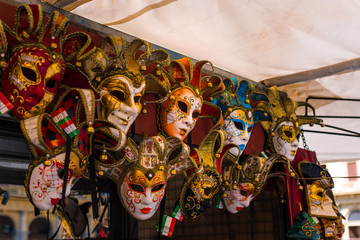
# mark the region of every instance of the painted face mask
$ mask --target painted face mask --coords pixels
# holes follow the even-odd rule
[[[80,133],[76,138],[80,144],[78,148],[72,147],[67,150],[66,141],[67,141],[63,131],[59,128],[50,116],[51,115],[43,114],[24,120],[21,124],[26,138],[33,147],[32,152],[36,157],[32,161],[26,174],[25,187],[28,197],[35,206],[41,210],[48,210],[62,198],[62,193],[64,185],[65,171],[65,160],[67,152],[69,153],[69,161],[66,184],[65,196],[68,196],[72,187],[83,174],[86,166],[87,160],[83,153],[87,151],[86,139],[85,141],[80,137],[87,133],[85,128],[80,128]],[[38,126],[40,127],[34,128],[31,126]]]
[[[239,148],[234,148],[229,152],[236,156],[241,155],[246,146],[246,145],[249,140],[252,129],[254,124],[253,121],[252,111],[249,98],[251,98],[253,90],[253,86],[250,82],[246,81],[239,81],[235,78],[227,78],[223,81],[226,88],[225,91],[218,95],[216,97],[213,101],[213,103],[220,107],[223,113],[225,119],[223,125],[221,126],[221,130],[224,130],[226,137],[225,144],[236,144]]]
[[[167,136],[172,136],[184,140],[194,128],[199,117],[218,117],[219,121],[214,125],[218,126],[222,122],[221,111],[208,101],[217,93],[221,92],[224,88],[221,78],[212,74],[208,75],[203,73],[203,67],[207,64],[212,64],[207,61],[200,61],[193,65],[188,57],[172,61],[168,67],[157,67],[146,77],[146,93],[155,94],[158,99],[154,101],[148,101],[151,103],[159,103],[157,118],[157,122],[160,132]]]
[[[306,185],[305,188],[308,205],[308,209],[309,215],[321,218],[337,219],[338,217],[333,207],[334,202],[332,198],[331,199],[332,194],[331,190],[334,186],[333,180],[327,170],[324,169],[320,166],[314,163],[306,162],[299,162],[299,168],[300,174],[304,180],[303,180]]]
[[[281,154],[288,158],[290,161],[294,160],[294,159],[299,143],[300,130],[296,128],[292,122],[287,121],[281,123],[275,128],[274,135],[272,138],[273,143],[275,151],[279,154]]]
[[[98,166],[110,177],[116,180],[118,187],[118,194],[123,205],[127,210],[131,216],[139,220],[146,220],[152,217],[156,212],[164,196],[166,187],[166,182],[168,178],[181,172],[176,170],[175,167],[186,159],[189,152],[188,147],[183,144],[178,138],[170,138],[166,139],[161,136],[145,138],[140,144],[138,149],[135,143],[129,139],[127,144],[123,150],[125,162],[110,167],[102,166]]]
[[[12,52],[7,54],[8,58],[6,66],[3,71],[1,88],[5,96],[15,107],[9,112],[15,117],[19,119],[25,119],[43,113],[53,98],[63,77],[65,67],[63,57],[61,53],[63,40],[63,35],[67,25],[67,18],[56,12],[52,14],[44,30],[41,27],[43,21],[41,7],[37,5],[22,5],[17,12],[17,23],[13,31],[17,36],[13,39],[7,39],[10,48]],[[5,31],[10,31],[7,27]]]
[[[258,195],[266,181],[269,172],[276,158],[272,158],[266,159],[262,157],[250,156],[240,158],[240,164],[230,159],[225,159],[222,164],[222,168],[223,184],[221,188],[222,190],[222,199],[227,210],[231,213],[236,213],[244,208],[248,207],[252,200]]]
[[[267,146],[272,154],[281,154],[291,161],[294,159],[299,142],[300,126],[306,124],[310,124],[311,126],[316,123],[324,126],[321,119],[316,119],[315,110],[310,104],[303,102],[297,102],[289,98],[281,98],[277,88],[274,86],[267,89],[266,95],[257,94],[254,98],[258,102],[254,110],[254,118],[255,122],[259,122],[263,128],[267,133]],[[313,112],[313,116],[297,116],[296,113],[297,108],[303,106],[310,108]]]
[[[166,101],[161,105],[160,116],[161,121],[161,125],[165,133],[169,136],[173,136],[177,137],[182,140],[191,132],[195,125],[197,120],[200,115],[202,104],[202,98],[196,96],[192,90],[184,87],[185,88],[180,88],[174,91]]]

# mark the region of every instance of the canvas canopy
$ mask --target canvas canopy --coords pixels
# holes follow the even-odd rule
[[[268,86],[277,85],[292,98],[299,101],[305,101],[308,96],[359,99],[360,85],[358,66],[360,66],[360,1],[352,0],[341,0],[335,1],[323,0],[303,1],[295,0],[235,0],[135,0],[131,1],[121,0],[104,0],[56,1],[52,0],[48,2],[76,14],[171,50],[181,55],[200,60],[209,60],[217,67],[239,76],[258,82],[262,81]],[[338,132],[356,136],[343,136],[319,133],[305,132],[306,142],[310,149],[316,151],[320,161],[325,162],[341,160],[351,161],[360,159],[360,120],[355,118],[324,118],[325,124],[347,129],[353,132],[340,131],[333,128],[305,127],[304,129],[316,131]],[[317,99],[308,101],[316,107],[317,115],[324,116],[360,116],[360,102],[356,101],[321,100]]]

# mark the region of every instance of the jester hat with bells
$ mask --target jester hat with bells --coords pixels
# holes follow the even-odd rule
[[[70,190],[77,180],[82,177],[86,167],[88,158],[91,151],[91,135],[88,130],[88,126],[86,122],[78,126],[76,134],[71,141],[71,136],[62,129],[51,115],[44,113],[21,121],[21,125],[24,135],[30,146],[33,157],[25,177],[25,189],[29,199],[34,205],[41,210],[48,210],[59,201],[70,194]]]
[[[286,142],[291,142],[299,138],[300,130],[300,126],[306,124],[312,125],[320,123],[323,124],[321,119],[316,118],[315,109],[309,104],[305,102],[297,102],[287,97],[285,98],[281,98],[276,86],[273,86],[267,89],[266,94],[255,94],[253,99],[259,102],[254,109],[254,118],[255,122],[259,122],[267,134],[267,145],[271,153],[277,153],[279,150],[275,148],[273,140],[277,128],[281,123],[290,122],[292,126],[284,126],[279,128],[278,131],[279,136]],[[309,107],[313,111],[313,116],[300,116],[296,115],[296,110],[302,106]]]
[[[192,161],[193,167],[184,172],[187,178],[182,188],[179,201],[179,206],[184,217],[191,219],[194,219],[200,216],[203,211],[211,206],[211,198],[218,192],[222,179],[220,174],[221,172],[221,163],[231,148],[238,147],[234,145],[228,145],[224,146],[224,142],[225,136],[223,130],[213,130],[204,138],[199,147],[192,149],[189,159]]]
[[[233,77],[231,78],[227,78],[223,80],[226,90],[217,95],[213,102],[215,104],[221,108],[223,114],[224,120],[224,124],[221,125],[220,129],[225,131],[225,144],[231,143],[236,145],[240,148],[240,152],[235,148],[230,152],[234,155],[238,155],[241,154],[245,147],[250,137],[251,132],[253,128],[253,114],[252,109],[250,105],[250,101],[254,88],[253,84],[246,80],[240,81]]]
[[[176,137],[170,137],[166,139],[162,136],[148,137],[141,141],[138,147],[129,137],[128,142],[121,151],[123,154],[122,160],[108,165],[100,163],[96,166],[101,175],[105,175],[115,181],[117,185],[119,197],[123,205],[127,210],[131,216],[139,220],[145,220],[151,218],[157,210],[166,190],[166,183],[169,178],[177,175],[187,169],[183,166],[193,167],[190,162],[186,162],[189,154],[189,147]]]
[[[222,114],[220,109],[215,105],[210,102],[215,98],[213,96],[225,89],[222,79],[214,74],[214,70],[210,61],[198,61],[193,65],[189,57],[173,60],[168,67],[163,67],[158,65],[153,69],[149,69],[146,79],[146,93],[157,95],[157,100],[153,101],[147,101],[144,103],[158,103],[157,123],[161,133],[167,136],[176,136],[184,140],[189,133],[193,129],[198,118],[213,118],[215,121],[214,129],[222,124]],[[207,74],[204,69],[208,63],[211,68],[211,72]]]
[[[46,25],[44,25],[42,9],[40,5],[22,5],[18,7],[16,14],[16,20],[13,30],[0,21],[0,67],[2,75],[1,90],[4,95],[11,103],[14,107],[11,109],[10,114],[17,119],[25,119],[43,113],[54,97],[59,85],[62,81],[65,69],[64,59],[62,53],[64,41],[64,34],[68,24],[68,19],[57,11],[52,13]]]
[[[140,112],[141,108],[140,100],[145,90],[145,73],[147,66],[154,64],[163,65],[169,63],[169,55],[163,50],[156,50],[152,51],[149,43],[139,39],[127,43],[123,37],[119,37],[107,36],[103,41],[101,48],[96,48],[95,51],[90,50],[91,44],[85,44],[83,50],[74,55],[69,55],[68,60],[66,76],[67,76],[65,83],[70,86],[87,86],[95,91],[97,98],[97,118],[111,123],[117,126],[118,129],[114,128],[109,128],[109,130],[114,137],[121,139],[122,147],[126,141],[126,135],[130,127]]]

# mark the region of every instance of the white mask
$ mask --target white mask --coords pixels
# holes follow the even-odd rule
[[[256,195],[254,192],[254,185],[250,183],[240,183],[237,185],[237,189],[233,189],[223,192],[227,194],[227,195],[228,196],[223,198],[224,204],[226,208],[229,212],[234,214],[238,212],[244,208],[248,207],[250,203],[252,200]]]
[[[289,121],[284,121],[286,122],[282,122],[275,128],[274,132],[274,136],[272,138],[273,143],[276,153],[284,155],[287,158],[291,161],[294,159],[297,149],[299,145],[299,130],[295,128],[293,123]]]
[[[229,152],[234,155],[238,156],[242,153],[246,145],[249,140],[251,132],[253,128],[253,120],[251,111],[248,112],[248,117],[246,117],[246,113],[240,109],[236,109],[230,113],[228,117],[224,121],[224,123],[220,129],[225,131],[225,144],[235,144],[240,148],[232,148]]]

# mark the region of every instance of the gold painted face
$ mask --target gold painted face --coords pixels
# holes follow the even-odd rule
[[[148,179],[149,174],[142,171],[138,169],[131,169],[126,175],[121,185],[120,194],[122,202],[124,206],[133,217],[139,220],[144,220],[148,219],[154,215],[157,210],[162,199],[165,193],[166,177],[166,172],[160,170],[154,173],[150,172],[154,178]]]
[[[98,88],[100,95],[100,104],[99,113],[101,119],[110,121],[120,128],[125,134],[128,132],[129,128],[136,118],[140,112],[142,107],[140,100],[145,90],[145,82],[139,88],[135,88],[132,84],[131,80],[126,77],[122,75],[114,75],[102,81]]]
[[[194,127],[198,118],[200,115],[201,109],[203,102],[201,97],[196,97],[193,91],[188,88],[184,87],[174,91],[164,103],[162,103],[160,113],[160,123],[161,127],[168,136],[172,136],[177,137],[182,140],[184,140]]]

